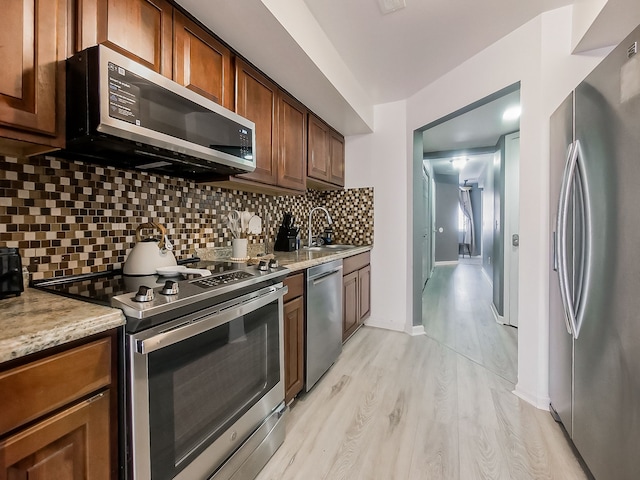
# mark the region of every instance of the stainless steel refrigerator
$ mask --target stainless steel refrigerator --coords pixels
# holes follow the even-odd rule
[[[552,413],[562,422],[589,469],[597,480],[640,480],[640,51],[640,27],[638,27],[577,87],[552,116],[550,137],[551,153],[551,208],[552,254],[550,269],[550,392]]]

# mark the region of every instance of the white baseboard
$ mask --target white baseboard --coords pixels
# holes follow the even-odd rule
[[[414,325],[405,333],[407,333],[412,336],[417,336],[426,334],[425,333],[424,326],[422,325]]]
[[[550,397],[539,397],[535,395],[528,392],[523,391],[517,384],[512,393],[523,400],[541,410],[549,411]]]
[[[493,302],[492,301],[490,305],[495,321],[498,323],[502,325],[507,325],[505,322],[504,317],[500,315],[499,314]]]
[[[488,273],[483,266],[481,270],[484,278],[485,278],[491,287],[493,287],[493,282],[491,278],[489,277]]]
[[[453,261],[437,261],[435,262],[435,266],[455,265],[456,265],[460,262],[457,260]]]
[[[405,332],[405,327],[396,323],[386,322],[376,321],[378,320],[370,318],[365,321],[364,325],[368,326],[382,329],[386,330],[395,331]]]

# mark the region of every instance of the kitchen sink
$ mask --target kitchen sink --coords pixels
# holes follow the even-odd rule
[[[359,246],[353,245],[330,244],[332,245],[327,245],[307,247],[303,247],[304,250],[313,251],[323,252],[338,251],[353,249]]]

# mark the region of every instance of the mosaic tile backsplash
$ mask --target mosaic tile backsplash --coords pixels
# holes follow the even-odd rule
[[[232,236],[225,223],[228,212],[232,209],[252,211],[262,218],[265,235],[249,236],[250,243],[273,242],[284,212],[291,212],[301,230],[301,238],[306,238],[308,213],[312,206],[323,206],[332,214],[335,243],[368,245],[373,243],[373,188],[321,192],[310,190],[304,195],[275,197],[259,194],[228,190],[181,179],[58,159],[50,156],[39,156],[27,158],[0,157],[0,247],[17,247],[33,279],[101,271],[120,267],[135,242],[135,231],[138,225],[153,220],[164,225],[173,244],[176,258],[191,257],[196,248],[230,247]],[[314,216],[313,233],[320,233],[326,225],[325,215],[318,211]]]

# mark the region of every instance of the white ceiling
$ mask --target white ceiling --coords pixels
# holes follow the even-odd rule
[[[511,120],[503,120],[503,113],[509,108],[520,105],[520,93],[518,89],[450,119],[425,130],[423,134],[424,152],[432,166],[435,173],[450,175],[458,174],[461,185],[466,178],[472,183],[477,181],[482,175],[486,167],[493,159],[493,154],[479,154],[473,149],[494,149],[501,136],[519,130],[519,118]],[[461,170],[456,170],[452,165],[451,160],[454,157],[464,156],[469,160]],[[439,151],[442,155],[434,156]]]
[[[406,0],[407,8],[382,16],[376,0],[246,0],[238,1],[216,0],[176,0],[186,9],[246,58],[342,133],[348,135],[370,132],[373,126],[366,103],[372,111],[373,105],[407,98],[445,73],[544,11],[569,4],[572,0],[485,0],[481,2],[469,0]],[[327,69],[327,65],[345,67],[349,74],[341,76],[349,85],[338,85]],[[326,42],[304,43],[300,40],[306,33],[324,32]],[[293,11],[301,14],[285,27],[278,19]],[[351,92],[361,90],[364,101],[355,106]],[[317,44],[321,50],[310,53],[311,48]]]
[[[465,0],[406,0],[407,7],[384,16],[379,10],[377,0],[304,0],[318,22],[357,79],[369,94],[375,105],[407,98],[466,60],[545,11],[571,4],[572,0],[485,0],[481,1]]]
[[[444,175],[458,175],[460,184],[467,180],[471,183],[477,183],[482,177],[484,172],[489,166],[493,162],[494,154],[485,154],[471,155],[467,157],[468,161],[462,169],[456,170],[452,165],[449,157],[428,160],[432,165],[434,173]]]
[[[502,117],[506,109],[520,104],[520,91],[517,90],[453,118],[445,122],[428,129],[423,133],[424,153],[436,152],[457,151],[467,149],[483,147],[494,147],[501,136],[519,130],[519,119],[505,121]]]

